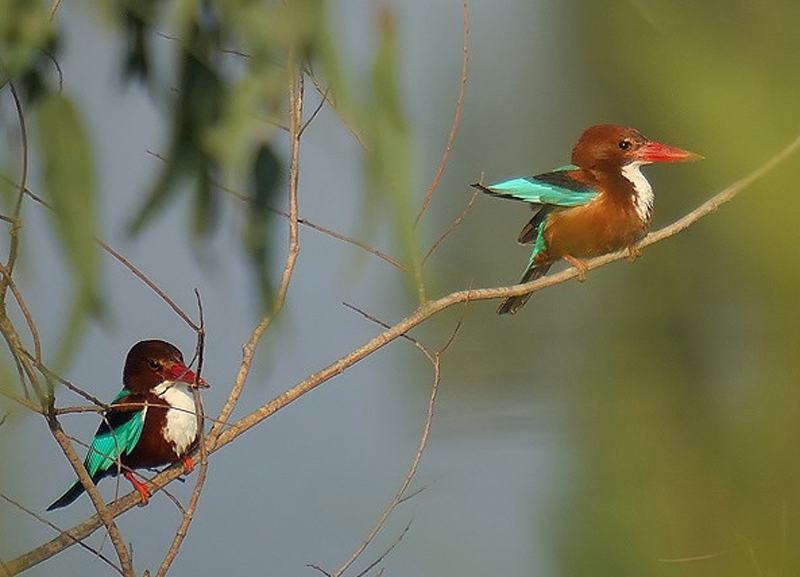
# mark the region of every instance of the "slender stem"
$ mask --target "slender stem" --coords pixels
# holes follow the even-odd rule
[[[238,402],[248,375],[258,342],[273,320],[283,308],[300,248],[298,238],[298,192],[300,149],[303,125],[302,120],[304,89],[304,77],[297,62],[290,58],[288,91],[289,111],[290,161],[289,170],[288,195],[289,204],[288,223],[289,243],[280,285],[276,295],[274,307],[271,314],[263,318],[253,331],[249,340],[243,347],[243,359],[232,389],[208,436],[208,446],[212,448],[222,432],[222,428]]]
[[[463,26],[462,64],[459,94],[456,103],[454,118],[437,172],[428,189],[425,197],[415,218],[415,225],[418,224],[426,209],[437,187],[446,166],[459,124],[466,90],[468,58],[469,32],[469,12],[467,0],[462,1],[463,6],[462,10],[463,14]]]

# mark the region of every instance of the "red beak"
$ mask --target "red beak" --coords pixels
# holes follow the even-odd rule
[[[684,162],[702,160],[703,156],[678,148],[650,141],[637,151],[637,156],[641,161],[648,162]]]
[[[209,384],[201,377],[197,379],[195,374],[189,369],[179,363],[175,363],[167,368],[164,372],[165,378],[172,381],[178,381],[193,385],[199,388],[208,388]]]

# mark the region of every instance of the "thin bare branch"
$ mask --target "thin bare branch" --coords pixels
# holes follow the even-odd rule
[[[315,230],[329,236],[362,249],[378,257],[403,272],[407,271],[399,262],[382,252],[361,241],[334,231],[321,225],[317,224],[306,218],[297,217],[298,224]],[[248,203],[253,202],[251,198],[229,187],[217,184],[220,189],[242,202]],[[289,213],[279,209],[268,207],[269,211],[284,218],[289,219],[290,217]]]
[[[126,258],[100,238],[95,237],[95,241],[99,246],[138,278],[159,297],[195,332],[199,331],[199,326],[154,282],[146,275],[142,272]],[[24,193],[37,203],[52,211],[52,207],[42,198],[30,190],[26,188]]]
[[[134,577],[132,562],[129,553],[119,530],[114,520],[114,516],[108,509],[103,499],[77,455],[68,439],[61,428],[60,424],[54,415],[49,415],[48,421],[52,435],[73,467],[97,511],[99,517],[106,528],[112,544],[119,560],[122,573],[125,577]]]
[[[324,106],[326,102],[327,94],[327,88],[326,91],[321,97],[320,101],[317,106],[312,112],[308,119],[303,123],[299,131],[300,137],[310,125],[317,116]]]
[[[364,151],[369,151],[368,147],[365,140],[357,130],[345,119],[341,110],[337,107],[336,103],[330,95],[328,87],[323,87],[318,80],[310,70],[306,70],[306,73],[310,78],[315,89],[324,101],[328,103],[337,115],[339,119],[352,135],[356,141]]]
[[[96,242],[109,254],[119,262],[145,284],[169,306],[184,322],[196,332],[200,332],[200,327],[163,291],[160,287],[128,260],[102,240],[96,237]]]
[[[352,245],[372,254],[403,272],[407,272],[406,268],[396,260],[385,253],[367,244],[352,237],[336,232],[331,229],[316,223],[306,218],[297,217],[296,220],[298,224],[315,230],[336,239]],[[214,182],[217,187],[239,201],[246,203],[252,203],[252,198],[218,182]],[[288,212],[272,207],[266,207],[271,212],[288,220],[290,216]],[[165,160],[163,156],[151,151],[146,152],[159,160]],[[303,126],[301,132],[307,127],[310,121],[307,121]],[[315,110],[315,114],[319,111],[319,107]],[[289,132],[289,127],[285,127],[287,132]]]
[[[208,436],[209,446],[215,446],[223,427],[238,402],[249,372],[258,342],[275,317],[282,311],[300,248],[298,237],[298,192],[300,149],[304,94],[304,77],[296,62],[292,61],[289,66],[290,74],[288,90],[290,129],[290,157],[288,191],[289,204],[288,227],[289,244],[280,285],[276,295],[272,312],[255,327],[247,344],[243,345],[243,359],[229,396]]]
[[[440,360],[439,353],[434,353],[430,358],[433,365],[434,373],[433,385],[429,397],[427,415],[418,447],[411,465],[405,477],[391,502],[384,510],[373,528],[359,546],[343,564],[330,577],[339,577],[359,558],[381,530],[390,516],[403,501],[407,490],[416,473],[427,443],[429,435],[434,412],[434,407],[441,381]],[[379,562],[380,558],[375,563],[371,564],[370,568]]]
[[[362,249],[370,253],[398,269],[402,272],[407,272],[406,268],[396,260],[379,250],[374,248],[363,242],[314,223],[304,218],[299,218],[298,223],[318,231],[334,238]],[[274,210],[275,214],[286,215],[282,211]]]
[[[60,533],[69,534],[46,518],[5,495],[0,494],[0,498],[42,523]],[[103,561],[118,573],[122,574],[122,569],[100,551],[88,545],[81,540],[76,539],[75,544],[91,553]]]
[[[728,549],[705,554],[690,556],[677,558],[661,558],[657,559],[658,563],[671,564],[675,564],[690,563],[715,559],[730,553]]]
[[[63,385],[67,388],[95,405],[96,406],[90,408],[95,411],[107,409],[107,404],[62,377],[47,367],[42,361],[37,361],[31,357],[31,360],[36,363],[36,368],[49,379],[53,380]],[[61,414],[73,412],[84,412],[84,408],[76,408],[65,408],[55,409],[56,414]]]
[[[354,577],[362,577],[365,575],[385,559],[399,544],[408,532],[410,530],[411,522],[410,520],[403,530],[394,541],[390,544],[388,548],[371,563]]]
[[[445,231],[437,239],[422,259],[423,266],[427,260],[436,250],[440,245],[463,221],[469,213],[479,194],[479,190],[476,190],[462,211]]]
[[[6,266],[0,264],[0,271],[8,289],[10,289],[19,309],[23,315],[34,345],[34,352],[31,358],[36,363],[41,362],[41,344],[38,330],[35,324],[33,317]],[[5,298],[3,295],[1,298]]]
[[[204,415],[200,392],[198,387],[193,387],[194,409],[197,420],[197,441],[199,448],[200,462],[194,488],[187,507],[182,512],[182,520],[174,536],[169,549],[157,572],[155,577],[164,577],[175,559],[187,535],[189,526],[193,520],[200,494],[206,479],[208,462],[204,434]],[[195,383],[200,381],[203,364],[205,336],[203,308],[199,293],[195,288],[200,324],[197,336],[196,354],[198,362],[195,377]]]
[[[353,305],[347,302],[342,302],[343,306],[348,308],[359,314],[368,320],[386,329],[389,329],[391,325],[380,320],[376,317]],[[400,335],[400,337],[409,341],[422,351],[430,360],[430,355],[421,343],[413,337],[407,334]]]
[[[382,513],[372,530],[348,559],[330,577],[340,577],[363,553],[381,530],[392,513],[398,506],[410,498],[406,491],[415,475],[426,446],[433,417],[434,406],[441,380],[440,361],[440,352],[431,353],[417,340],[406,334],[400,335],[412,342],[426,357],[432,364],[434,371],[434,379],[428,406],[427,416],[417,451],[407,474],[391,502]],[[385,323],[352,305],[344,303],[348,307],[386,329],[391,328]],[[355,577],[360,577],[377,565],[396,545],[402,538],[402,534],[399,539],[383,554]],[[448,346],[461,325],[461,320],[459,320],[453,334],[444,346]],[[414,495],[419,493],[415,490]]]
[[[57,11],[59,6],[60,6],[61,0],[54,0],[52,5],[51,7],[50,16],[50,20],[53,20]]]
[[[446,166],[452,146],[460,121],[466,87],[467,77],[469,32],[469,13],[467,0],[462,0],[463,26],[462,65],[460,87],[455,109],[454,117],[450,132],[446,144],[445,149],[435,176],[428,189],[425,197],[415,218],[415,226],[419,222],[427,207],[437,186]]]
[[[9,88],[14,104],[20,129],[21,141],[21,152],[22,156],[18,191],[12,215],[13,224],[10,233],[9,255],[5,267],[6,274],[4,279],[0,281],[0,298],[4,303],[7,289],[6,281],[11,279],[18,254],[19,243],[18,232],[21,225],[20,218],[27,180],[29,164],[29,153],[27,127],[20,97],[13,82],[9,82]]]

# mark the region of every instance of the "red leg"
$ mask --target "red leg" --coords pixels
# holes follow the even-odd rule
[[[586,262],[578,259],[569,255],[564,255],[563,258],[570,264],[578,270],[577,280],[580,282],[584,282],[586,278],[586,273],[588,269]]]
[[[184,468],[184,472],[187,474],[192,472],[194,467],[192,459],[188,455],[184,454],[180,458]]]
[[[130,482],[140,495],[142,499],[142,505],[146,505],[148,503],[150,494],[145,484],[142,483],[136,479],[132,472],[127,470],[123,472],[125,477]]]

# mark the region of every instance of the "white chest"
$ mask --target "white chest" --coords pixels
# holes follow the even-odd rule
[[[632,198],[637,214],[644,223],[648,223],[652,215],[654,200],[654,194],[651,186],[640,170],[641,165],[648,163],[634,162],[622,167],[622,174],[633,186],[634,190]]]
[[[185,453],[195,440],[197,432],[197,419],[193,394],[188,384],[180,382],[165,381],[154,389],[154,393],[170,407],[167,411],[163,434],[165,439],[174,443],[176,454],[181,455]]]

